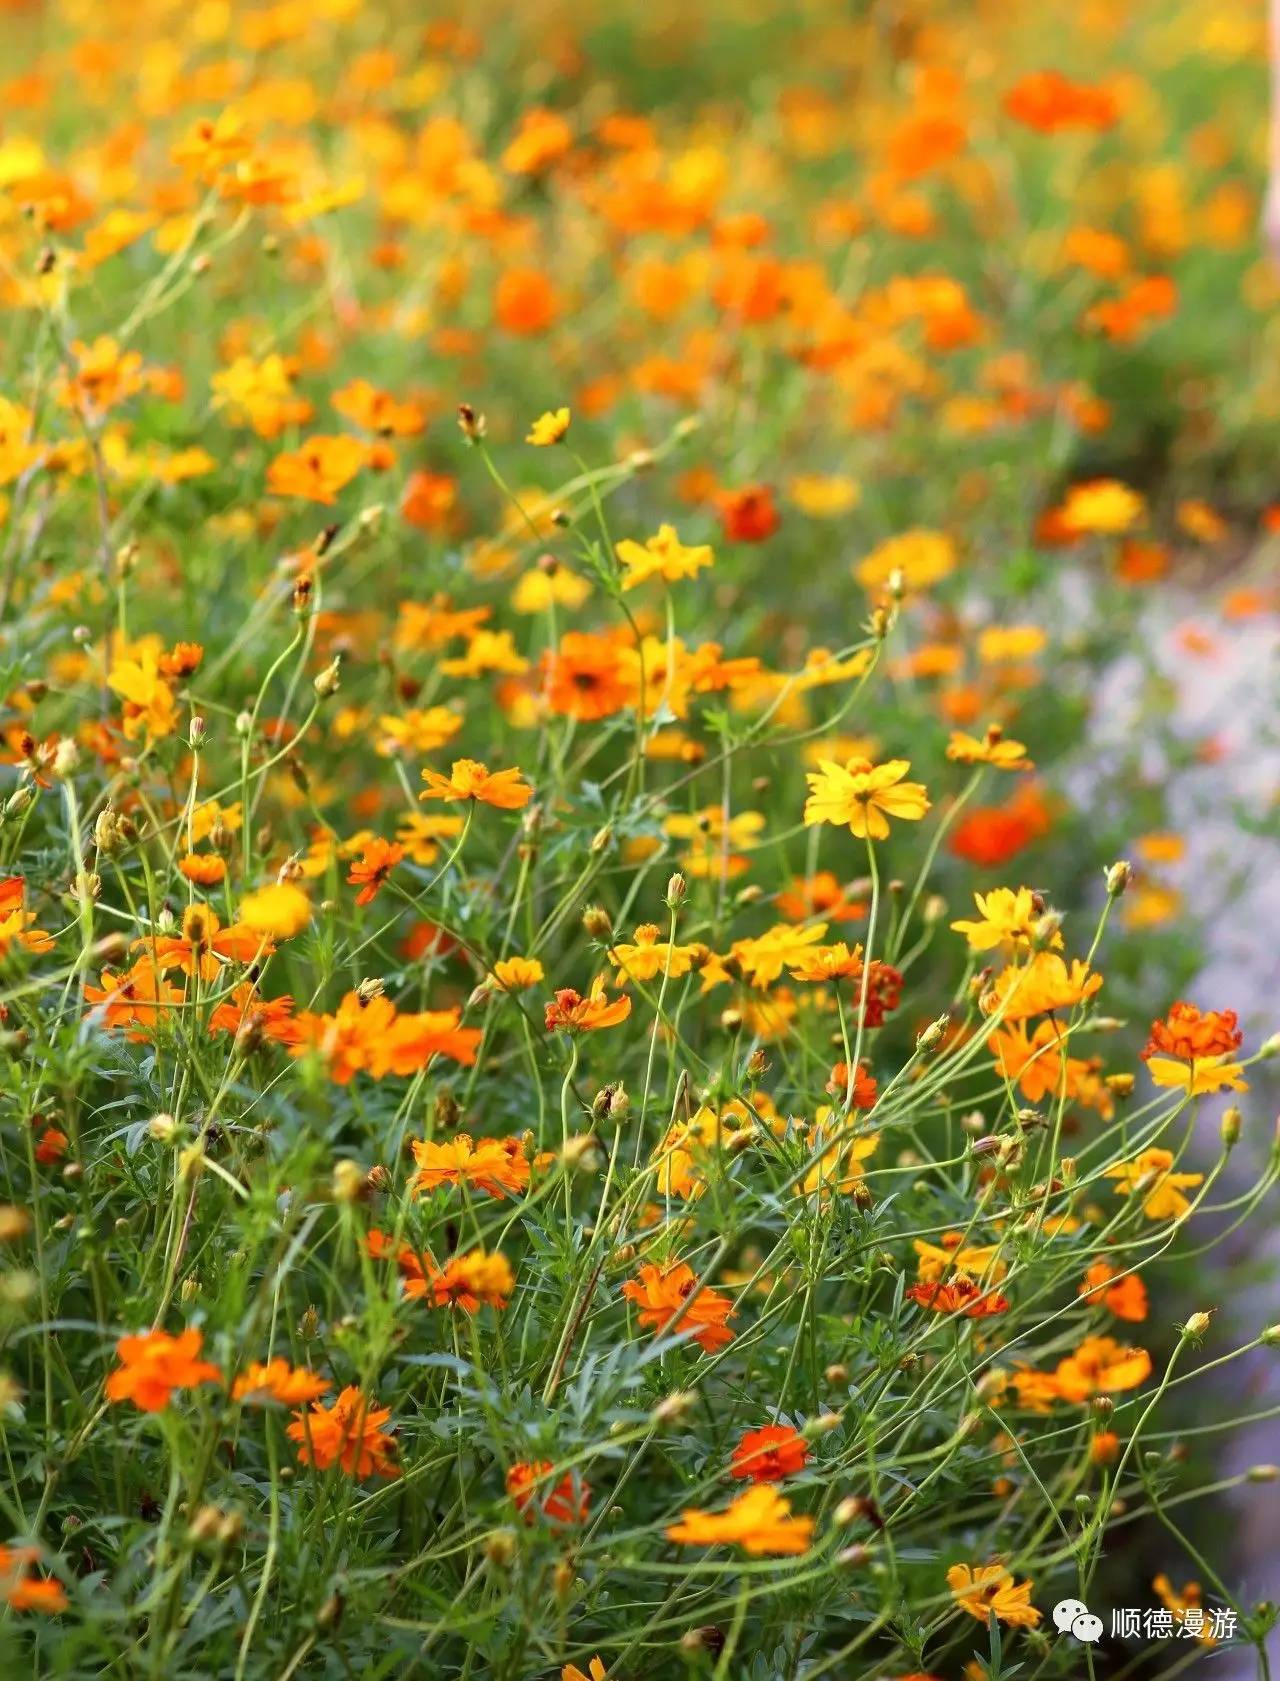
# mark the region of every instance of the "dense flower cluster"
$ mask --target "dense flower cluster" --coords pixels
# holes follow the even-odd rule
[[[1179,1631],[1227,1610],[1260,1652],[1274,1617],[1201,1557],[1225,1512],[1206,1449],[1229,1418],[1217,1369],[1280,1338],[1189,1295],[1217,1238],[1252,1228],[1280,1161],[1237,1146],[1277,1046],[1263,1001],[1194,978],[1211,874],[1188,863],[1204,824],[1165,793],[1231,755],[1231,740],[1180,736],[1166,716],[1180,670],[1273,619],[1279,510],[1251,452],[1280,400],[1264,357],[1227,350],[1273,337],[1280,283],[1254,260],[1257,20],[1199,1],[1038,9],[712,5],[685,18],[642,6],[425,9],[401,0],[148,0],[100,18],[80,0],[0,0],[0,670],[0,1499],[12,1673],[294,1677],[389,1674],[609,1681],[692,1673],[908,1681],[1079,1675],[1079,1646],[1049,1640],[1050,1608],[1141,1569]],[[1145,655],[1153,586],[1198,570],[1214,580],[1121,746],[1105,733],[1104,667]]]

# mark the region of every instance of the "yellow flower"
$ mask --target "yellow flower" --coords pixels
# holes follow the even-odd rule
[[[814,518],[832,518],[853,510],[861,500],[861,488],[855,480],[845,475],[824,476],[816,475],[799,475],[790,481],[787,488],[789,499],[804,513]]]
[[[562,441],[569,429],[571,421],[571,410],[567,407],[562,407],[556,410],[543,412],[533,423],[525,441],[537,447],[547,447]]]
[[[642,924],[635,929],[635,943],[618,943],[611,948],[611,954],[619,965],[615,985],[621,989],[629,979],[646,981],[664,974],[671,978],[677,978],[687,974],[700,950],[696,945],[676,945],[659,939],[660,930],[657,924]]]
[[[978,641],[978,655],[983,664],[1011,663],[1033,658],[1042,651],[1048,640],[1045,632],[1041,627],[1030,625],[989,626],[981,632]]]
[[[497,961],[493,967],[493,977],[503,989],[509,992],[523,990],[542,981],[545,974],[543,966],[538,959],[516,956]]]
[[[1162,1087],[1185,1090],[1191,1096],[1217,1093],[1225,1089],[1244,1091],[1249,1087],[1242,1077],[1243,1065],[1233,1060],[1228,1052],[1225,1056],[1195,1059],[1192,1063],[1176,1059],[1154,1056],[1147,1058],[1147,1069],[1155,1084]]]
[[[1203,1174],[1172,1173],[1174,1157],[1171,1151],[1151,1147],[1132,1161],[1118,1164],[1105,1170],[1105,1176],[1117,1180],[1116,1194],[1122,1196],[1141,1195],[1143,1212],[1149,1219],[1157,1220],[1184,1215],[1192,1206],[1183,1191],[1202,1184]]]
[[[956,568],[956,555],[953,542],[947,534],[925,529],[914,529],[886,541],[857,563],[854,569],[855,579],[867,590],[884,587],[895,572],[900,573],[908,590],[924,589],[944,579]]]
[[[1101,479],[1073,486],[1069,491],[1061,509],[1062,522],[1072,531],[1081,534],[1120,534],[1130,530],[1144,519],[1146,510],[1142,496],[1119,481],[1111,479]]]
[[[975,1568],[959,1563],[948,1570],[947,1581],[959,1607],[985,1625],[992,1613],[1000,1620],[1012,1626],[1035,1627],[1042,1615],[1029,1601],[1034,1585],[1030,1579],[1018,1584],[1005,1566],[995,1563]]]
[[[988,764],[997,769],[1013,771],[1034,769],[1033,762],[1026,756],[1027,750],[1024,743],[1010,739],[1004,739],[1001,727],[990,723],[981,739],[959,731],[952,732],[946,751],[947,758],[953,762],[972,764]]]
[[[277,939],[286,939],[294,936],[307,926],[311,913],[311,906],[306,894],[293,883],[275,883],[251,893],[242,901],[239,919],[241,924],[260,935]]]
[[[535,566],[521,574],[512,592],[511,605],[515,611],[524,614],[533,614],[546,611],[552,605],[572,610],[582,605],[591,593],[591,585],[588,580],[564,566],[557,565],[547,570]]]
[[[790,1501],[768,1485],[758,1484],[738,1496],[724,1511],[714,1513],[698,1510],[686,1511],[679,1522],[666,1529],[668,1539],[685,1544],[700,1545],[738,1544],[751,1556],[792,1555],[808,1551],[816,1520],[791,1515]]]
[[[1043,913],[1043,905],[1032,889],[1023,886],[1016,890],[1000,887],[986,893],[974,892],[974,899],[979,915],[978,920],[957,920],[949,926],[965,935],[972,950],[982,952],[999,947],[1007,951],[1029,948],[1036,940]],[[1061,933],[1054,933],[1048,944],[1059,948],[1062,943]]]
[[[663,523],[657,533],[642,545],[630,539],[617,543],[615,552],[624,569],[622,589],[629,590],[657,575],[670,582],[694,576],[700,570],[713,564],[713,550],[708,545],[686,546],[682,544],[674,527]]]
[[[843,765],[824,759],[818,772],[805,775],[811,791],[804,810],[805,826],[827,823],[847,826],[856,838],[885,839],[890,833],[887,816],[913,821],[922,818],[931,805],[922,784],[903,781],[911,762],[895,758],[875,767],[866,759],[851,758]]]

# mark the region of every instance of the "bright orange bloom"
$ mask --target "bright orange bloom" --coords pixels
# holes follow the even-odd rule
[[[1052,1376],[1058,1396],[1069,1402],[1080,1403],[1090,1400],[1094,1395],[1136,1388],[1146,1381],[1152,1370],[1150,1355],[1141,1348],[1125,1346],[1108,1337],[1091,1337],[1085,1339],[1073,1354],[1060,1362]]]
[[[1009,1300],[1000,1292],[984,1291],[970,1279],[962,1274],[958,1274],[947,1281],[935,1280],[917,1283],[907,1288],[906,1295],[919,1304],[941,1314],[959,1314],[972,1319],[994,1316],[1009,1311]]]
[[[1229,1055],[1243,1043],[1235,1011],[1202,1012],[1187,1002],[1177,1002],[1164,1020],[1153,1024],[1149,1041],[1141,1054],[1156,1085],[1185,1089],[1192,1095],[1215,1092],[1225,1087],[1238,1090],[1248,1089],[1241,1077],[1243,1067]]]
[[[293,1016],[294,1000],[287,994],[271,999],[262,998],[253,984],[245,981],[234,988],[229,999],[217,1006],[210,1016],[209,1029],[210,1033],[225,1032],[269,1040],[289,1046],[297,1044],[300,1038],[300,1030]]]
[[[0,958],[7,952],[12,943],[32,952],[44,952],[52,949],[54,942],[50,935],[33,927],[37,914],[24,910],[24,879],[19,875],[0,881]]]
[[[268,488],[277,495],[297,497],[324,505],[335,504],[339,492],[355,478],[365,463],[367,449],[358,439],[344,435],[329,436],[317,435],[307,440],[297,450],[279,455],[271,463],[268,470]]]
[[[1006,95],[1003,106],[1010,117],[1043,134],[1052,134],[1073,128],[1101,131],[1111,127],[1119,120],[1120,110],[1114,95],[1104,88],[1072,81],[1059,70],[1048,69],[1025,75]]]
[[[345,1473],[358,1479],[373,1474],[393,1478],[400,1474],[396,1459],[397,1445],[394,1437],[380,1428],[391,1417],[391,1409],[372,1406],[357,1386],[344,1387],[331,1407],[317,1401],[305,1412],[296,1412],[286,1435],[299,1444],[298,1461],[323,1471],[338,1462]]]
[[[665,1529],[667,1538],[682,1544],[708,1546],[737,1543],[749,1556],[788,1556],[808,1551],[816,1524],[813,1518],[793,1516],[788,1499],[762,1482],[746,1490],[721,1512],[714,1513],[694,1509],[684,1512],[679,1522]]]
[[[662,1266],[646,1263],[640,1267],[638,1279],[625,1281],[621,1288],[624,1297],[640,1306],[639,1323],[658,1332],[666,1331],[697,1342],[708,1354],[729,1343],[733,1334],[726,1325],[734,1310],[728,1298],[708,1287],[698,1287],[696,1275],[685,1262],[677,1262]]]
[[[326,1063],[329,1077],[339,1084],[347,1084],[358,1072],[367,1072],[373,1079],[414,1074],[439,1054],[466,1066],[473,1065],[482,1031],[460,1026],[460,1009],[399,1013],[391,1000],[382,995],[367,999],[355,990],[344,996],[335,1014],[302,1012],[295,1019],[296,1040],[292,1048],[296,1057],[313,1048]]]
[[[402,1245],[394,1254],[404,1281],[404,1294],[407,1299],[420,1299],[430,1295],[435,1306],[456,1306],[467,1312],[475,1312],[482,1304],[504,1310],[515,1285],[514,1274],[505,1256],[499,1251],[486,1252],[483,1247],[450,1257],[442,1269],[428,1256],[421,1255],[410,1245]],[[390,1258],[392,1247],[384,1232],[374,1229],[368,1233],[366,1243],[369,1253],[376,1258]]]
[[[519,1140],[483,1138],[476,1142],[467,1133],[459,1132],[445,1142],[413,1141],[412,1150],[418,1169],[410,1186],[414,1195],[423,1195],[446,1185],[465,1184],[471,1191],[483,1191],[501,1200],[510,1195],[519,1195],[528,1187],[530,1173],[529,1164]]]
[[[618,1025],[629,1016],[632,1006],[630,997],[623,995],[611,1003],[607,1000],[602,977],[597,977],[586,997],[571,989],[560,989],[545,1007],[545,1026],[547,1031],[594,1031]]]
[[[395,867],[402,861],[405,854],[401,845],[375,837],[364,849],[359,859],[353,863],[346,879],[349,885],[359,885],[361,889],[354,902],[360,907],[373,901]]]
[[[271,942],[264,934],[238,923],[224,929],[215,913],[206,905],[192,903],[184,912],[179,936],[149,935],[133,942],[131,949],[144,951],[160,973],[176,969],[190,976],[198,975],[206,982],[217,981],[222,972],[221,960],[247,964],[271,954]]]
[[[125,975],[117,976],[109,971],[102,971],[101,986],[85,985],[85,1000],[93,1006],[100,1006],[102,1023],[109,1029],[124,1027],[134,1029],[125,1036],[134,1041],[143,1040],[165,1012],[182,1000],[182,993],[165,980],[156,965],[148,958],[141,958]],[[97,1008],[90,1015],[97,1017]]]
[[[611,716],[639,702],[638,684],[633,670],[619,658],[618,645],[607,638],[580,632],[568,632],[560,640],[554,651],[544,656],[542,665],[543,691],[547,705],[555,713],[585,721],[592,721]]]
[[[553,1483],[548,1480],[555,1467],[551,1460],[513,1463],[506,1475],[506,1488],[518,1511],[532,1524],[540,1513],[547,1522],[559,1525],[575,1525],[585,1523],[590,1513],[591,1492],[586,1483],[577,1472],[568,1472]]]
[[[260,1403],[268,1399],[290,1405],[296,1405],[314,1400],[328,1391],[332,1385],[328,1380],[305,1368],[292,1368],[284,1358],[274,1358],[266,1362],[251,1362],[235,1380],[232,1390],[232,1399]]]
[[[730,1473],[734,1478],[762,1482],[778,1481],[803,1469],[809,1455],[809,1449],[804,1437],[791,1426],[769,1425],[745,1433],[731,1456]]]
[[[121,1364],[108,1375],[105,1388],[106,1397],[113,1402],[132,1400],[142,1411],[155,1412],[163,1410],[175,1390],[189,1388],[205,1382],[222,1382],[222,1375],[218,1367],[199,1358],[203,1337],[199,1329],[189,1328],[175,1337],[158,1330],[119,1339],[116,1353]]]
[[[1077,1294],[1088,1302],[1100,1302],[1117,1318],[1131,1322],[1141,1322],[1147,1317],[1148,1309],[1147,1291],[1140,1277],[1136,1273],[1119,1274],[1106,1261],[1098,1261],[1089,1267]]]
[[[426,791],[419,795],[419,800],[438,799],[449,801],[472,800],[506,810],[520,809],[532,799],[533,789],[522,780],[522,772],[516,767],[491,773],[483,763],[468,759],[453,761],[450,777],[429,769],[422,771],[422,779],[427,785]]]
[[[13,1548],[0,1546],[0,1597],[15,1611],[33,1610],[51,1614],[64,1610],[69,1601],[61,1583],[52,1577],[41,1577],[28,1573],[29,1567],[39,1555],[36,1548]]]
[[[545,331],[555,320],[559,311],[559,300],[552,284],[545,274],[535,269],[519,268],[509,270],[502,275],[495,292],[494,311],[498,324],[506,331],[519,336],[531,336]]]
[[[720,517],[726,538],[732,541],[757,543],[764,541],[778,530],[781,522],[772,491],[768,486],[752,485],[735,491],[721,493],[718,499]]]

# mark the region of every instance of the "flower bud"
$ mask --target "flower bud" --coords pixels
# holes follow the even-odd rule
[[[1125,892],[1132,879],[1133,873],[1131,864],[1126,860],[1120,860],[1110,866],[1105,873],[1106,889],[1110,898],[1117,898]]]
[[[319,699],[331,698],[340,689],[340,676],[341,656],[337,656],[313,679],[313,689]]]
[[[668,882],[665,901],[669,908],[675,909],[684,902],[687,896],[687,883],[685,877],[677,870],[671,876]]]
[[[1243,1117],[1240,1109],[1233,1105],[1224,1110],[1220,1124],[1220,1137],[1225,1149],[1229,1151],[1239,1142],[1242,1131]]]
[[[590,906],[583,912],[582,925],[589,938],[600,943],[607,943],[612,939],[613,927],[609,913],[602,906]]]
[[[1273,1464],[1259,1464],[1249,1468],[1246,1473],[1246,1481],[1253,1483],[1273,1483],[1280,1479],[1280,1468]]]
[[[1193,1313],[1188,1319],[1182,1329],[1184,1336],[1191,1339],[1199,1339],[1209,1330],[1211,1322],[1211,1314],[1202,1311]]]

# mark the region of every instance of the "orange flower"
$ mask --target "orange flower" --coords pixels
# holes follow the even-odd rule
[[[1112,127],[1119,119],[1120,111],[1115,97],[1106,89],[1072,81],[1058,70],[1048,69],[1026,75],[1005,95],[1004,108],[1010,117],[1043,134],[1052,134],[1073,128],[1100,131]]]
[[[804,1438],[792,1426],[770,1425],[745,1433],[731,1456],[730,1473],[734,1478],[762,1482],[777,1481],[802,1470],[809,1455],[809,1448]]]
[[[359,859],[352,866],[347,878],[348,884],[362,886],[355,902],[359,907],[372,902],[395,868],[404,858],[404,847],[375,836],[364,849]]]
[[[460,1027],[460,1009],[400,1013],[385,995],[367,1000],[356,990],[344,996],[335,1014],[303,1012],[295,1020],[294,1056],[302,1056],[311,1048],[325,1061],[330,1079],[345,1085],[360,1071],[375,1079],[413,1074],[439,1054],[468,1067],[474,1063],[481,1030]]]
[[[1148,1301],[1146,1289],[1140,1277],[1134,1273],[1120,1275],[1106,1261],[1099,1261],[1089,1267],[1078,1293],[1087,1302],[1100,1302],[1117,1318],[1131,1322],[1142,1322],[1148,1315]]]
[[[282,1358],[274,1358],[266,1362],[251,1362],[235,1380],[232,1390],[232,1400],[247,1400],[252,1403],[261,1403],[269,1399],[291,1405],[312,1401],[327,1392],[331,1386],[328,1380],[305,1368],[293,1368]]]
[[[999,1315],[1009,1310],[1009,1300],[1002,1293],[984,1291],[970,1279],[959,1273],[948,1281],[934,1280],[916,1283],[907,1289],[906,1295],[921,1305],[941,1314],[957,1314],[973,1319]]]
[[[559,1525],[584,1524],[589,1516],[591,1495],[588,1486],[578,1473],[570,1471],[543,1489],[554,1470],[553,1462],[548,1460],[513,1463],[506,1475],[506,1488],[518,1511],[523,1514],[527,1523],[533,1523],[539,1514],[548,1522]]]
[[[325,505],[332,505],[343,488],[355,478],[365,463],[366,449],[360,441],[347,435],[315,435],[305,441],[296,451],[283,453],[272,461],[268,470],[268,488],[277,495],[297,497]]]
[[[52,949],[54,942],[50,935],[33,927],[37,914],[24,910],[24,879],[19,875],[0,881],[0,956],[4,955],[14,942],[27,950],[39,953]]]
[[[631,667],[621,661],[617,645],[604,637],[570,631],[562,637],[554,652],[545,655],[542,663],[543,691],[547,705],[555,713],[584,721],[593,721],[610,716],[638,702],[638,685]]]
[[[131,949],[144,951],[160,973],[176,968],[191,976],[198,974],[204,981],[216,981],[223,971],[219,959],[248,964],[271,954],[270,940],[263,934],[237,923],[223,930],[217,915],[207,906],[195,902],[184,911],[180,936],[146,936],[134,942]]]
[[[69,1602],[62,1583],[51,1577],[42,1578],[26,1571],[39,1555],[36,1548],[13,1548],[0,1546],[0,1595],[14,1611],[34,1610],[52,1614],[64,1610]]]
[[[467,1312],[475,1312],[482,1304],[504,1310],[515,1285],[514,1274],[505,1256],[500,1251],[486,1252],[482,1247],[450,1258],[440,1269],[429,1256],[421,1255],[409,1245],[402,1245],[394,1254],[404,1281],[404,1295],[408,1300],[420,1299],[430,1294],[436,1306],[456,1306]],[[384,1232],[374,1229],[367,1234],[366,1243],[369,1254],[378,1259],[390,1258],[392,1247]]]
[[[610,1003],[605,992],[603,977],[597,977],[585,998],[573,989],[560,989],[545,1007],[545,1026],[547,1031],[594,1031],[614,1026],[626,1019],[631,1011],[631,999],[624,995]]]
[[[431,1192],[442,1186],[464,1184],[474,1191],[483,1191],[500,1200],[523,1192],[529,1184],[529,1165],[519,1140],[510,1137],[503,1139],[484,1138],[475,1143],[470,1135],[460,1132],[444,1143],[413,1141],[412,1150],[418,1169],[411,1183],[411,1191],[416,1196]]]
[[[735,491],[724,492],[718,498],[719,513],[726,538],[732,541],[756,543],[764,541],[778,530],[781,522],[772,491],[768,486],[752,485]]]
[[[227,1032],[243,1036],[246,1041],[267,1039],[291,1047],[299,1042],[300,1030],[293,1017],[294,999],[287,994],[271,999],[261,998],[253,984],[245,981],[234,988],[229,999],[216,1007],[210,1016],[209,1029],[210,1033]]]
[[[1085,1338],[1075,1352],[1059,1363],[1053,1375],[1057,1392],[1063,1400],[1078,1403],[1089,1400],[1096,1394],[1137,1388],[1150,1376],[1152,1368],[1150,1357],[1142,1348],[1123,1345],[1108,1337]]]
[[[758,1484],[742,1492],[723,1512],[714,1513],[698,1510],[684,1511],[679,1522],[666,1528],[666,1537],[681,1544],[711,1546],[737,1543],[750,1556],[795,1556],[808,1550],[816,1524],[813,1518],[792,1516],[789,1500],[765,1484]]]
[[[1186,1089],[1191,1095],[1215,1092],[1225,1087],[1240,1090],[1247,1089],[1240,1065],[1229,1056],[1243,1042],[1235,1011],[1203,1012],[1187,1002],[1174,1003],[1165,1020],[1153,1024],[1149,1040],[1141,1055],[1154,1082],[1160,1086]]]
[[[182,1000],[182,993],[164,980],[158,968],[149,958],[142,958],[124,975],[118,976],[103,970],[101,987],[85,986],[85,1000],[92,1005],[101,1007],[101,1018],[106,1028],[130,1027],[128,1038],[136,1041],[145,1039],[148,1031],[157,1024],[162,1014]],[[96,1009],[89,1013],[96,1018]]]
[[[222,1375],[217,1366],[199,1359],[203,1338],[200,1329],[190,1328],[174,1337],[158,1330],[119,1339],[116,1353],[121,1364],[108,1375],[105,1387],[106,1397],[113,1402],[132,1400],[142,1411],[159,1412],[166,1406],[174,1390],[189,1388],[205,1382],[222,1382]]]
[[[625,1281],[621,1288],[624,1297],[640,1306],[639,1319],[641,1325],[696,1341],[709,1354],[733,1340],[727,1322],[734,1312],[729,1299],[710,1288],[697,1286],[696,1276],[685,1262],[676,1262],[663,1266],[647,1263],[641,1265],[638,1279]]]
[[[521,780],[522,774],[518,767],[492,772],[482,763],[468,758],[453,761],[451,773],[448,778],[428,768],[422,772],[422,779],[427,785],[426,791],[418,796],[420,800],[437,799],[448,801],[472,800],[506,810],[521,809],[532,797],[533,789]]]
[[[495,291],[494,308],[496,320],[503,329],[518,336],[531,336],[545,331],[555,320],[559,311],[559,303],[556,292],[548,278],[539,270],[518,267],[503,274]]]
[[[395,1458],[397,1447],[394,1437],[379,1428],[391,1417],[391,1409],[372,1406],[356,1385],[344,1388],[331,1407],[317,1401],[306,1412],[298,1411],[287,1431],[288,1438],[301,1444],[298,1453],[299,1462],[324,1470],[339,1462],[344,1472],[358,1479],[373,1474],[393,1478],[400,1474]]]

